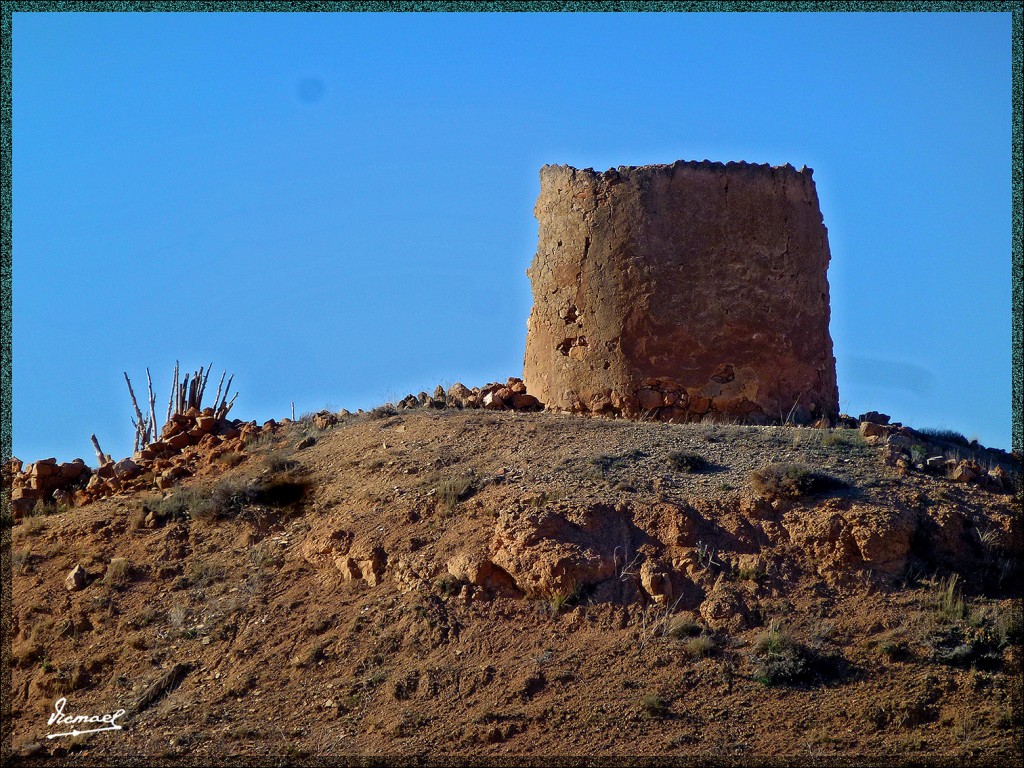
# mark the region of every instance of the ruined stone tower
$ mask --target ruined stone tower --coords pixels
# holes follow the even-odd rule
[[[838,414],[838,391],[829,322],[828,243],[811,170],[742,163],[678,162],[673,164],[620,168],[603,172],[548,165],[541,169],[541,191],[534,211],[539,223],[539,249],[528,271],[535,300],[528,324],[524,377],[528,389],[551,408],[682,422],[714,418],[760,423],[790,420],[801,423]]]

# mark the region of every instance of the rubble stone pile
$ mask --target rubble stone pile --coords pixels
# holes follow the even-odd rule
[[[948,447],[941,445],[930,436],[898,423],[891,424],[889,415],[872,411],[861,416],[854,424],[867,444],[878,446],[882,449],[884,463],[906,471],[916,471],[943,476],[955,482],[976,484],[1004,490],[1010,489],[1012,482],[1010,475],[1000,464],[993,462],[990,468],[983,467],[980,463],[972,458],[962,458],[957,455],[958,449],[954,448],[951,455]],[[844,415],[839,418],[849,420],[848,416]]]
[[[482,387],[469,388],[460,383],[455,383],[446,391],[439,385],[431,395],[421,391],[418,395],[409,394],[395,405],[398,409],[423,408],[471,408],[481,408],[491,410],[541,411],[545,407],[537,397],[528,393],[527,388],[522,379],[512,377],[505,383],[494,382]]]
[[[248,440],[278,428],[277,422],[270,421],[261,427],[254,422],[216,418],[214,408],[199,410],[191,408],[182,414],[174,414],[161,430],[160,437],[129,457],[116,461],[108,461],[95,470],[88,467],[82,459],[59,465],[54,458],[40,460],[23,467],[20,459],[12,459],[6,467],[11,488],[13,517],[18,519],[31,512],[37,505],[54,503],[69,506],[82,506],[100,498],[126,493],[169,489],[230,452],[242,452]]]

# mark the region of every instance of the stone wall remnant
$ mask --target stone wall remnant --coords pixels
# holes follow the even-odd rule
[[[670,165],[626,166],[601,172],[562,165],[544,165],[535,213],[539,223],[539,246],[529,270],[535,304],[529,317],[523,380],[530,391],[551,409],[679,422],[712,419],[758,423],[834,419],[839,413],[835,365],[829,327],[828,242],[811,169],[751,164],[678,161]]]

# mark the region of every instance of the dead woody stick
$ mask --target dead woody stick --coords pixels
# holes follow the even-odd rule
[[[101,467],[109,461],[109,457],[103,453],[98,442],[96,435],[92,434],[90,438],[97,458],[98,467]]]
[[[173,411],[173,407],[176,393],[177,393],[177,389],[179,365],[178,361],[176,361],[168,405],[166,423],[170,422]]]
[[[147,381],[149,393],[150,413],[149,435],[145,445],[147,445],[154,441],[157,437],[155,428],[156,424],[155,409],[155,396],[148,366],[146,370],[147,376]]]
[[[217,389],[215,396],[213,400],[213,405],[215,412],[219,408],[222,386],[226,375],[226,371],[223,371],[218,384]]]
[[[134,451],[138,451],[142,446],[141,444],[145,439],[147,433],[146,420],[139,408],[130,380],[126,372],[123,373],[127,384],[136,416],[135,425],[136,429],[135,444]]]
[[[222,406],[222,408],[216,412],[216,418],[221,419],[225,418],[233,405],[234,402],[238,395],[237,391],[228,403]]]

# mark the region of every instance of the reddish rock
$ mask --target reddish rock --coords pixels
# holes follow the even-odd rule
[[[80,458],[75,461],[61,464],[59,468],[59,473],[62,481],[73,481],[78,479],[84,474],[88,473],[88,468]]]
[[[866,438],[877,438],[881,439],[886,437],[888,431],[886,427],[874,422],[863,421],[860,423],[859,430],[861,435]]]
[[[535,303],[529,320],[523,381],[530,392],[553,409],[591,411],[591,404],[618,409],[622,415],[637,416],[668,404],[701,414],[712,398],[726,416],[779,419],[780,413],[805,422],[838,415],[838,392],[829,326],[828,243],[810,170],[737,163],[678,162],[672,165],[631,167],[600,173],[563,166],[545,166],[541,171],[541,192],[534,210],[541,226],[538,252],[529,270]],[[659,397],[645,379],[664,378],[676,393],[692,389],[686,405]],[[630,396],[636,396],[640,411],[631,410]]]
[[[506,408],[505,402],[496,391],[492,391],[483,396],[482,404],[484,408],[495,410],[501,410]]]
[[[216,425],[216,420],[211,413],[211,415],[205,415],[199,416],[196,420],[196,427],[204,432],[209,432],[213,430]]]
[[[697,415],[703,415],[709,410],[711,403],[711,399],[699,395],[695,395],[689,399],[689,411]]]
[[[486,589],[494,594],[508,596],[519,596],[520,592],[511,576],[485,556],[460,553],[448,561],[447,568],[449,574],[459,580]]]
[[[966,460],[961,460],[954,468],[951,473],[950,477],[953,481],[965,483],[976,482],[982,473],[981,467],[975,462]]]
[[[541,407],[540,401],[532,395],[524,393],[516,393],[512,395],[511,405],[515,410],[535,410]]]
[[[114,466],[114,476],[121,480],[126,480],[134,477],[142,470],[137,463],[129,458],[118,461]]]
[[[59,475],[59,470],[54,464],[46,463],[42,461],[38,461],[31,465],[31,469],[28,473],[30,477],[50,477]]]
[[[651,411],[660,408],[664,403],[661,392],[650,388],[645,387],[637,390],[636,395],[636,401],[640,408],[646,411]]]
[[[615,575],[615,551],[629,536],[629,529],[624,516],[606,505],[597,505],[588,509],[576,520],[548,510],[509,510],[499,516],[491,543],[489,560],[511,576],[519,590],[531,597],[565,597],[584,585],[602,582]]]
[[[182,449],[189,445],[190,440],[189,435],[185,432],[180,432],[166,439],[166,441],[169,447],[176,450]]]
[[[447,396],[447,402],[450,407],[464,407],[467,400],[472,396],[472,392],[462,384],[457,382],[448,389]]]
[[[739,591],[733,584],[728,583],[723,574],[716,581],[700,606],[699,611],[703,620],[711,629],[729,632],[739,631],[747,627],[749,623],[749,612]]]
[[[339,419],[334,414],[328,413],[318,413],[313,418],[313,424],[317,429],[324,430],[336,424]]]
[[[864,422],[869,422],[881,425],[888,425],[890,421],[890,416],[876,411],[870,411],[859,416],[859,421]]]

